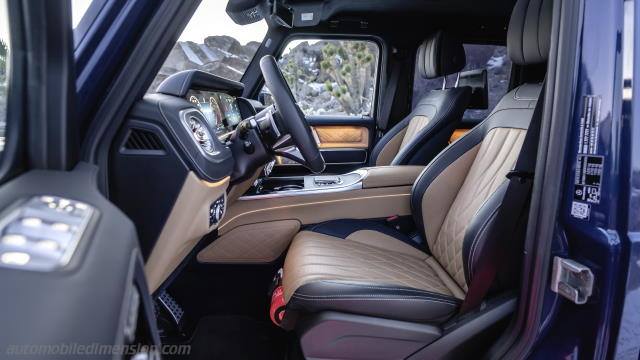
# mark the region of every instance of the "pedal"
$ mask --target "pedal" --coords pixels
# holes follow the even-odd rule
[[[162,291],[160,295],[159,295],[157,299],[162,306],[171,316],[177,327],[180,328],[181,321],[184,315],[184,310],[174,298],[166,291]]]

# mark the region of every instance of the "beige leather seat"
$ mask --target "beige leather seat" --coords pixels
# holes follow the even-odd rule
[[[488,117],[466,135],[445,149],[427,166],[414,185],[411,200],[412,215],[421,233],[422,243],[376,221],[340,220],[317,225],[299,233],[294,240],[286,257],[283,282],[287,309],[297,313],[316,313],[328,310],[404,321],[439,323],[455,314],[476,274],[475,270],[482,259],[478,258],[504,196],[508,181],[505,176],[514,166],[519,153],[541,89],[541,84],[524,84],[506,94]],[[549,29],[541,26],[550,24],[551,0],[521,0],[513,13],[522,12],[521,16],[512,16],[508,37],[509,53],[513,62],[522,66],[547,61]]]

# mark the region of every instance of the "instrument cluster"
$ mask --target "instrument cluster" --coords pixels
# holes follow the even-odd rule
[[[238,123],[242,120],[236,97],[222,92],[216,92],[200,90],[190,90],[187,94],[187,99],[198,108],[205,117],[212,128],[215,129],[215,135],[219,138],[223,138],[233,131]]]

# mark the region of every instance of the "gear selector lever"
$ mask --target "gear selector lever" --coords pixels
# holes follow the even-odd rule
[[[342,183],[342,178],[339,176],[315,176],[314,179],[314,184],[317,186],[325,186],[338,185]]]

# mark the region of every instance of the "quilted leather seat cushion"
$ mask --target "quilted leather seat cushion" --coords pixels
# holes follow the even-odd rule
[[[308,231],[300,232],[293,241],[285,262],[283,283],[288,309],[309,311],[332,310],[416,322],[432,322],[444,320],[454,314],[464,296],[463,292],[432,257],[410,245],[387,234],[375,230],[359,229],[344,238]]]

